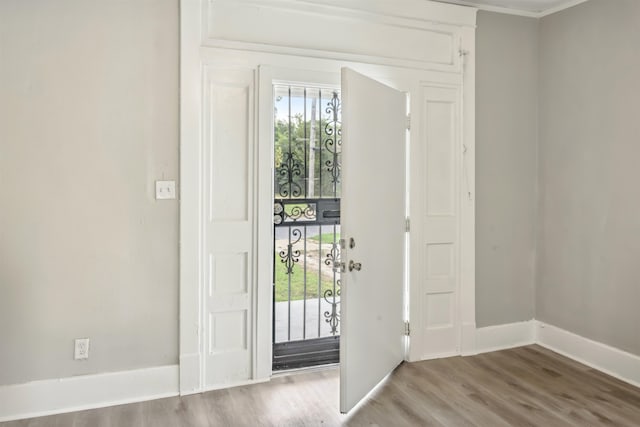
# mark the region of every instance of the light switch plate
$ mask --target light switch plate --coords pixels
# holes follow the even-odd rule
[[[156,181],[155,185],[156,195],[156,200],[161,200],[176,199],[176,190],[175,181]]]

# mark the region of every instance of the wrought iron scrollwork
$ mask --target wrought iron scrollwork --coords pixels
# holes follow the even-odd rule
[[[332,267],[336,261],[340,259],[340,246],[338,242],[333,242],[331,248],[332,249],[328,252],[324,261],[325,265]]]
[[[297,203],[289,203],[281,201],[276,201],[274,204],[274,225],[281,225],[286,222],[309,221],[314,221],[316,218],[316,208],[315,203],[307,203],[304,207]]]
[[[338,309],[339,301],[335,301],[335,298],[333,298],[334,302],[330,302],[331,306],[331,311],[324,311],[325,320],[331,327],[331,332],[334,336],[338,334],[338,326],[340,322],[340,310]],[[333,291],[330,289],[325,292],[324,298],[328,303],[330,298],[333,296]],[[340,291],[338,289],[336,293],[338,297],[340,295]]]
[[[296,177],[300,177],[302,174],[302,168],[299,162],[295,158],[294,154],[290,151],[283,154],[284,160],[277,171],[278,176],[282,179],[282,181],[278,191],[280,196],[283,198],[292,198],[301,196],[303,190],[300,184],[296,182]]]
[[[338,93],[334,92],[332,98],[328,103],[325,112],[330,115],[329,120],[325,125],[324,130],[326,137],[324,141],[325,148],[331,157],[323,163],[329,175],[334,197],[337,197],[341,174],[341,163],[340,158],[342,142],[341,135],[341,124],[340,117],[341,103]],[[334,285],[332,289],[325,290],[323,294],[324,299],[332,308],[324,312],[325,321],[331,326],[331,335],[338,335],[338,326],[340,322],[339,298],[340,296],[340,279],[334,279]],[[323,263],[330,267],[340,260],[340,247],[338,243],[334,242]]]
[[[287,219],[289,219],[295,222],[301,219],[311,220],[315,219],[316,214],[314,206],[312,204],[308,204],[304,207],[297,205],[293,206],[288,213],[285,214]]]
[[[341,280],[339,279],[335,281],[336,285],[335,289],[329,289],[325,290],[323,296],[326,302],[331,305],[331,311],[324,311],[325,322],[329,323],[331,327],[331,334],[335,336],[338,334],[338,326],[340,322],[340,312],[339,307],[340,301],[336,299],[339,298],[341,293]]]
[[[295,228],[291,230],[291,237],[287,246],[287,249],[279,252],[280,261],[285,264],[286,270],[286,274],[292,274],[295,264],[299,262],[301,251],[297,249],[295,250],[293,249],[294,245],[300,241],[302,237],[302,232],[298,229]]]
[[[330,115],[330,120],[325,125],[324,131],[326,136],[324,143],[326,149],[330,154],[330,158],[324,162],[327,172],[329,172],[334,196],[337,196],[341,175],[341,162],[339,157],[341,152],[342,139],[341,138],[341,123],[340,118],[341,102],[338,93],[334,92],[332,98],[328,103],[325,111]]]
[[[340,291],[341,280],[335,278],[335,272],[334,274],[334,285],[332,289],[325,290],[323,294],[324,300],[331,306],[331,310],[324,312],[325,321],[331,326],[331,334],[335,336],[338,334],[338,326],[340,322],[340,311],[338,307],[341,302],[336,298],[340,298],[341,289]],[[340,258],[340,245],[336,242],[334,242],[331,249],[324,260],[325,265],[332,267],[334,266],[335,262],[339,262]]]

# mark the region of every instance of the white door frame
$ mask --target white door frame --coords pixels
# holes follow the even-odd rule
[[[258,162],[258,222],[257,250],[259,254],[269,254],[258,256],[257,270],[256,308],[256,329],[254,370],[256,378],[269,378],[272,372],[272,324],[273,320],[272,303],[272,283],[274,259],[273,246],[273,205],[274,193],[273,166],[274,162],[273,119],[273,84],[287,84],[304,86],[339,87],[340,77],[338,73],[305,70],[259,65],[258,70]]]
[[[458,278],[459,287],[460,354],[473,354],[475,347],[475,312],[474,157],[475,123],[474,119],[475,85],[474,55],[475,31],[473,27],[465,24],[459,29],[459,46],[464,72],[445,72],[443,67],[437,66],[431,71],[416,62],[396,61],[406,66],[417,63],[421,69],[397,68],[390,65],[394,60],[356,55],[335,54],[296,48],[278,54],[273,46],[257,47],[250,43],[215,42],[206,39],[204,27],[204,3],[199,0],[181,0],[180,165],[180,343],[179,355],[181,395],[204,391],[202,302],[201,295],[204,284],[203,255],[202,181],[203,177],[202,136],[203,68],[205,64],[222,60],[235,66],[256,68],[261,64],[271,64],[289,70],[313,69],[322,72],[334,72],[345,65],[388,82],[420,74],[419,78],[412,77],[411,87],[399,89],[411,92],[411,111],[420,110],[419,94],[424,86],[436,84],[463,89],[460,112],[463,119],[460,140],[466,153],[459,161],[459,222],[460,238]],[[255,303],[256,322],[255,354],[253,364],[253,374],[256,381],[269,379],[271,371],[270,311],[261,310]],[[258,229],[271,228],[271,171],[259,168]],[[418,318],[417,303],[422,295],[412,267],[411,306],[409,315],[412,321]],[[447,19],[461,11],[442,3],[418,2],[434,10],[447,12]],[[417,360],[423,357],[418,350],[420,338],[411,336],[412,347],[407,360]],[[258,257],[257,272],[271,270],[270,257]],[[412,173],[411,200],[419,200],[423,197]],[[260,144],[257,155],[272,157],[271,148]],[[257,300],[271,299],[262,286],[256,290]],[[416,231],[412,233],[412,244],[420,245],[420,227],[416,227]],[[411,205],[410,212],[414,222],[420,211],[419,205]],[[258,133],[263,134],[268,123],[260,120]],[[262,252],[265,242],[258,239],[257,250]],[[411,259],[410,265],[418,265],[423,260]],[[265,91],[262,82],[258,82],[258,92]],[[268,348],[269,353],[260,355],[260,348]],[[401,18],[389,18],[390,23]],[[278,80],[298,80],[278,77]],[[268,184],[270,191],[263,191]]]
[[[181,0],[180,15],[180,181],[179,185],[180,215],[179,338],[179,379],[180,391],[182,395],[200,392],[202,388],[203,367],[201,341],[201,311],[202,261],[202,211],[200,203],[202,199],[201,120],[201,82],[202,76],[199,49],[201,42],[201,10],[197,1]]]

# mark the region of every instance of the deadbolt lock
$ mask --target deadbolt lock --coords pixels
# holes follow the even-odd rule
[[[353,270],[360,271],[362,267],[362,264],[358,262],[353,262],[355,261],[351,260],[350,259],[348,268],[351,273]]]

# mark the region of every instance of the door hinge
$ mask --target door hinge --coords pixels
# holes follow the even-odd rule
[[[405,230],[406,232],[410,232],[410,218],[407,217],[405,221]]]
[[[406,129],[409,130],[411,129],[411,115],[410,113],[406,115]]]
[[[406,336],[410,336],[410,323],[407,321],[405,321],[404,324],[404,335]]]

